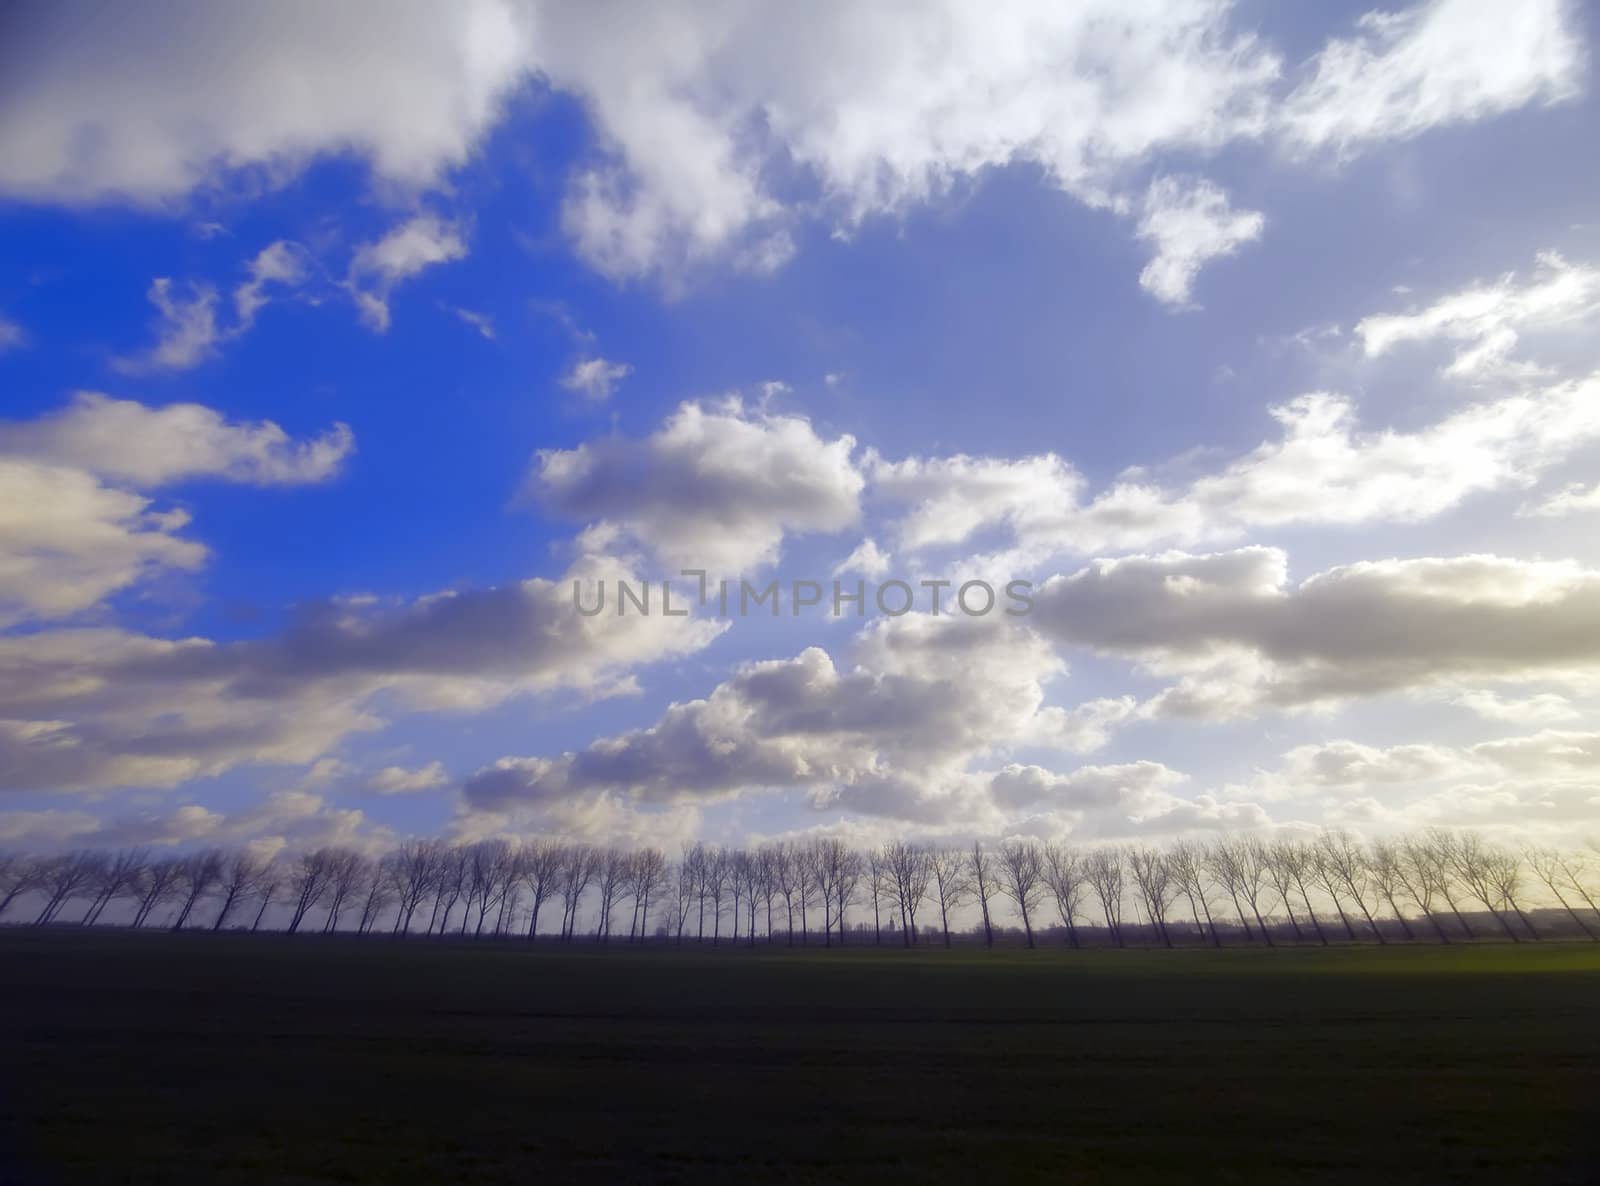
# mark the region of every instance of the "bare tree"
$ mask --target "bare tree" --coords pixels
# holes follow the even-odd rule
[[[519,868],[522,879],[532,896],[532,903],[527,938],[531,942],[536,940],[539,916],[546,901],[558,894],[563,883],[567,857],[564,846],[557,841],[539,839],[524,847],[520,855]]]
[[[560,887],[563,909],[561,937],[565,942],[571,942],[575,933],[577,916],[583,898],[596,872],[597,854],[593,847],[579,844],[567,846]]]
[[[1091,851],[1085,859],[1085,875],[1101,906],[1108,930],[1114,943],[1119,947],[1126,946],[1120,924],[1125,880],[1122,850],[1115,847],[1103,847]]]
[[[899,842],[884,845],[882,859],[888,866],[900,913],[904,944],[910,947],[916,940],[916,912],[927,895],[931,874],[927,851],[920,847]]]
[[[309,911],[325,896],[331,884],[336,850],[323,848],[302,855],[289,879],[289,891],[295,902],[288,933],[295,934]]]
[[[235,907],[255,892],[266,867],[266,862],[248,849],[234,851],[224,857],[220,872],[218,890],[221,900],[219,910],[211,929],[219,932]]]
[[[949,919],[950,912],[959,908],[971,892],[971,882],[966,857],[962,852],[948,849],[935,849],[927,854],[927,862],[940,912],[940,922],[945,948],[952,946]]]
[[[633,891],[635,906],[635,921],[640,939],[644,939],[647,933],[650,906],[656,894],[665,887],[667,880],[667,863],[664,854],[656,848],[646,848],[636,853],[633,872]],[[634,929],[630,924],[630,938]]]
[[[1131,873],[1152,923],[1164,946],[1170,949],[1173,945],[1166,921],[1166,913],[1176,893],[1170,867],[1164,854],[1153,847],[1139,846],[1129,850],[1128,859]]]
[[[1591,911],[1600,916],[1600,904],[1597,904],[1594,892],[1590,890],[1587,878],[1592,876],[1595,863],[1575,854],[1566,853],[1561,856],[1561,868],[1567,879],[1567,884],[1588,906]],[[1595,842],[1590,842],[1590,847],[1595,848]]]
[[[1395,877],[1432,927],[1441,944],[1449,944],[1451,940],[1434,909],[1434,902],[1439,890],[1439,855],[1435,847],[1425,841],[1410,838],[1397,845],[1398,860],[1395,870]]]
[[[145,849],[126,849],[109,856],[103,865],[95,887],[95,895],[82,920],[85,925],[94,925],[111,902],[124,895],[136,893],[143,870],[148,861],[148,854]]]
[[[1365,856],[1366,869],[1376,894],[1386,903],[1398,922],[1407,941],[1413,941],[1416,936],[1397,901],[1398,895],[1405,890],[1404,864],[1399,846],[1391,841],[1379,840],[1370,845]]]
[[[101,855],[88,849],[66,853],[41,863],[38,878],[38,886],[45,894],[45,905],[35,920],[35,926],[42,926],[52,922],[67,903],[93,887],[103,873],[105,862]]]
[[[873,911],[874,945],[882,945],[882,904],[885,899],[892,899],[894,894],[892,873],[883,847],[876,847],[869,850],[866,856],[867,866],[867,883]]]
[[[16,899],[38,888],[41,880],[41,862],[14,852],[0,852],[0,918]]]
[[[702,875],[705,895],[710,902],[712,914],[712,946],[717,946],[720,940],[723,903],[728,891],[729,869],[729,857],[725,850],[719,847],[706,850]]]
[[[1309,920],[1322,946],[1329,946],[1329,940],[1311,902],[1310,890],[1315,878],[1314,870],[1315,864],[1314,854],[1310,846],[1297,842],[1286,842],[1272,848],[1272,867],[1292,884],[1298,892]]]
[[[800,866],[794,845],[787,843],[780,843],[773,846],[771,860],[772,874],[777,890],[784,900],[786,915],[786,945],[794,946],[794,898],[800,890],[801,877]]]
[[[1242,847],[1238,843],[1228,840],[1219,840],[1205,850],[1204,863],[1205,867],[1217,883],[1221,885],[1228,894],[1235,908],[1246,942],[1254,942],[1254,936],[1243,907],[1242,895],[1245,878],[1245,864]]]
[[[1269,946],[1276,946],[1260,907],[1260,899],[1266,881],[1270,864],[1270,853],[1265,843],[1255,838],[1241,837],[1236,842],[1238,853],[1237,859],[1241,875],[1240,892],[1250,906],[1265,943]]]
[[[1326,883],[1342,888],[1357,905],[1377,941],[1385,945],[1387,941],[1367,904],[1369,893],[1366,857],[1360,846],[1347,831],[1341,829],[1323,833],[1320,839],[1319,856]],[[1349,919],[1344,920],[1349,930]]]
[[[359,895],[370,870],[370,865],[365,856],[351,849],[336,848],[328,851],[328,893],[330,897],[323,932],[332,933],[338,929],[338,922],[347,902]]]
[[[432,935],[437,924],[438,935],[442,936],[448,931],[450,917],[455,905],[469,887],[471,864],[470,854],[464,845],[440,846],[437,854],[431,887],[434,894],[434,903],[425,934]]]
[[[395,881],[387,864],[381,862],[372,869],[366,883],[366,890],[357,927],[357,935],[370,934],[382,912],[396,899]]]
[[[1456,836],[1447,829],[1433,828],[1428,831],[1422,843],[1427,847],[1435,890],[1445,902],[1468,938],[1477,937],[1458,904],[1453,889],[1460,884],[1459,867],[1455,854]]]
[[[833,930],[832,917],[833,899],[835,888],[834,880],[838,867],[831,847],[838,841],[827,839],[819,839],[810,848],[810,871],[824,909],[824,947],[831,947]]]
[[[600,895],[600,899],[595,938],[602,941],[609,939],[613,910],[627,888],[631,863],[630,855],[612,847],[598,854],[596,882]]]
[[[1291,893],[1296,887],[1294,872],[1300,852],[1293,841],[1280,840],[1266,844],[1266,859],[1265,874],[1267,881],[1279,897],[1298,943],[1304,941],[1304,933],[1291,901]],[[1318,925],[1319,936],[1326,945],[1326,939]]]
[[[142,927],[156,906],[171,899],[178,891],[184,880],[184,869],[181,861],[175,858],[152,862],[145,870],[139,884],[139,901],[132,924],[133,929]]]
[[[1036,946],[1030,919],[1042,898],[1044,890],[1042,863],[1038,846],[1032,842],[1011,841],[1002,845],[999,854],[1000,889],[1016,903],[1023,923],[1027,948]]]
[[[809,909],[818,880],[816,845],[798,845],[793,851],[796,859],[796,895],[799,900],[801,919],[801,944],[807,946],[809,942]]]
[[[1548,888],[1575,923],[1591,941],[1600,941],[1600,937],[1569,902],[1561,890],[1568,876],[1560,853],[1554,849],[1529,847],[1525,855],[1525,859],[1537,878]]]
[[[405,842],[386,859],[386,872],[397,898],[397,913],[394,930],[397,935],[409,935],[415,914],[424,898],[435,891],[443,864],[443,854],[440,844],[430,840],[411,840]]]
[[[1222,947],[1221,939],[1211,914],[1204,871],[1204,853],[1198,846],[1188,841],[1181,841],[1173,845],[1168,856],[1169,867],[1175,885],[1189,903],[1194,923],[1203,941],[1208,935],[1214,947]]]
[[[1521,938],[1497,906],[1505,898],[1499,883],[1499,855],[1476,833],[1441,833],[1436,833],[1436,841],[1442,843],[1455,873],[1473,896],[1483,904],[1513,942],[1521,943]]]
[[[183,902],[171,929],[176,932],[183,928],[198,902],[209,895],[218,886],[223,874],[224,853],[214,849],[194,853],[181,862],[185,889]]]
[[[686,847],[681,860],[677,863],[675,929],[674,934],[676,943],[681,946],[683,941],[689,915],[692,911],[698,898],[698,883],[695,870],[691,861],[692,850]]]
[[[475,937],[482,935],[489,914],[503,904],[511,889],[515,876],[515,854],[509,843],[502,839],[485,839],[471,846],[469,852],[469,882],[473,893],[469,902],[475,901],[477,906],[476,922],[473,931]],[[464,910],[462,933],[467,929],[470,910]]]
[[[993,948],[993,930],[991,918],[990,902],[998,887],[993,859],[983,850],[980,842],[975,842],[968,858],[968,869],[975,898],[979,904],[986,946]]]
[[[1522,882],[1522,862],[1516,853],[1503,848],[1491,847],[1488,857],[1488,873],[1490,881],[1498,893],[1502,907],[1508,907],[1517,915],[1531,938],[1539,941],[1542,937],[1518,901],[1518,896]]]
[[[273,859],[268,865],[261,878],[258,893],[258,908],[251,927],[252,932],[259,930],[264,915],[285,880],[286,872],[280,863]]]

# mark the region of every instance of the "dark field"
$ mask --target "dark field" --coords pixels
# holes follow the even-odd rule
[[[1011,1181],[1323,1183],[1600,1182],[1600,952],[1593,944],[1207,952],[638,950],[240,936],[8,931],[0,931],[0,1105],[7,1158],[0,1180],[45,1183],[935,1182]]]

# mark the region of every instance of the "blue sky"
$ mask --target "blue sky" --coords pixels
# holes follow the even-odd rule
[[[1536,837],[1592,827],[1600,552],[1594,543],[1600,231],[1592,14],[1579,4],[1430,2],[1372,15],[1365,6],[988,7],[525,6],[347,8],[327,27],[293,4],[253,14],[178,4],[131,27],[100,7],[25,5],[9,13],[0,68],[0,391],[0,841],[37,848],[80,843],[386,844],[405,834],[571,834],[633,843],[839,830],[860,838],[1029,834],[1099,838],[1340,824],[1371,832],[1443,822]],[[736,579],[825,580],[868,539],[887,560],[866,578],[1028,578],[1045,593],[1027,619],[576,621],[571,575],[660,579],[703,557]]]

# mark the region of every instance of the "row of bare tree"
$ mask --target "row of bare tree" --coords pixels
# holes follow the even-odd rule
[[[992,946],[998,931],[1016,930],[1030,948],[1040,930],[1058,931],[1067,944],[1208,943],[1455,941],[1497,934],[1519,943],[1556,928],[1600,942],[1600,863],[1591,855],[1538,847],[1517,852],[1488,842],[1477,833],[1436,829],[1414,836],[1363,842],[1344,831],[1326,831],[1311,840],[1230,837],[1207,843],[1080,847],[1019,841],[960,849],[895,842],[865,852],[834,838],[745,849],[695,844],[672,863],[657,849],[626,850],[544,839],[517,844],[498,839],[458,845],[435,840],[412,840],[377,858],[333,846],[278,860],[264,860],[248,850],[205,850],[158,859],[146,850],[78,850],[44,858],[0,853],[0,919],[19,900],[37,905],[32,922],[96,924],[107,912],[138,929],[160,915],[170,928],[260,928],[272,907],[282,929],[463,936],[552,934],[568,943],[581,933],[600,941],[659,937],[681,942],[844,942],[950,943],[964,911],[976,924],[966,929]]]

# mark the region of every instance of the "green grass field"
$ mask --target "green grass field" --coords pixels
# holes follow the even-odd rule
[[[325,939],[5,929],[0,935],[5,1182],[88,1183],[872,1182],[1556,1183],[1600,1182],[1600,950],[1591,945],[1192,951],[629,950]]]

